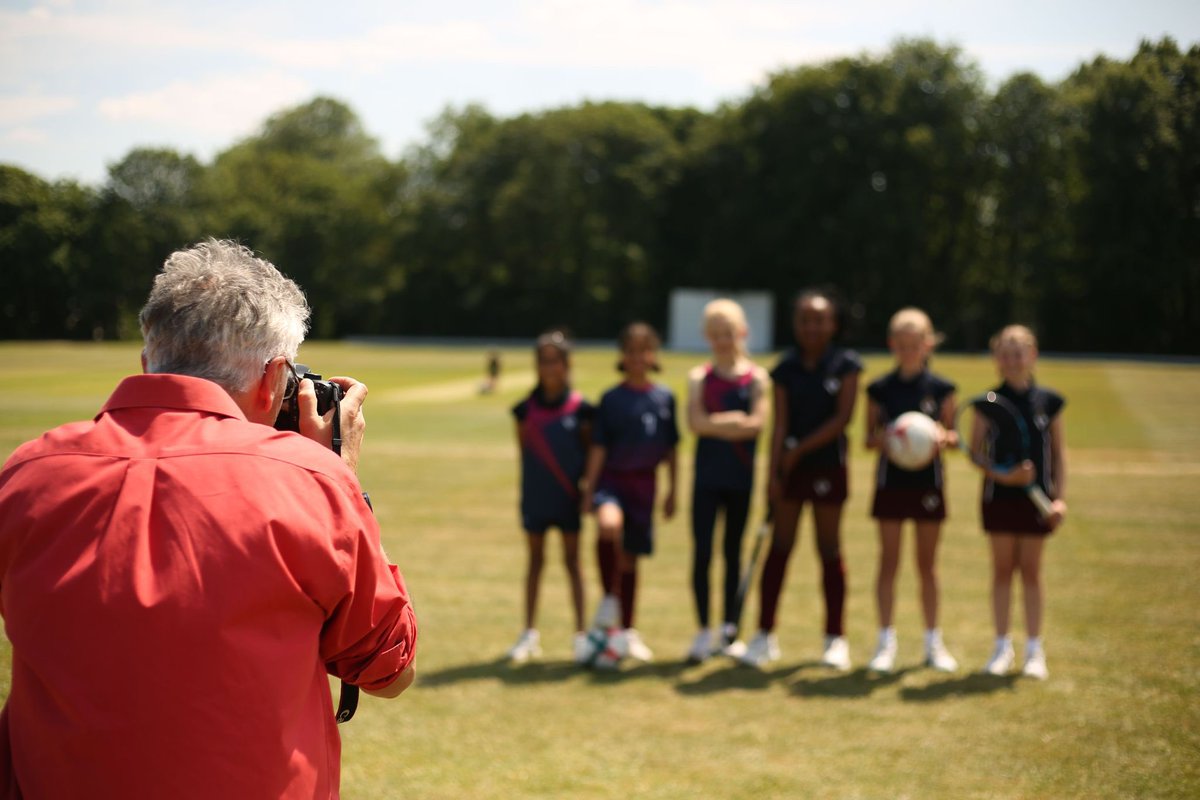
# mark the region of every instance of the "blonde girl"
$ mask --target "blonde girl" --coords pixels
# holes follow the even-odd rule
[[[705,305],[702,329],[713,353],[710,362],[693,368],[688,375],[687,422],[691,431],[697,435],[692,500],[692,530],[693,542],[692,587],[699,627],[686,656],[690,662],[700,662],[732,645],[737,633],[737,592],[740,573],[741,545],[752,496],[757,439],[768,411],[767,373],[747,357],[746,342],[749,330],[742,307],[730,299],[717,299]],[[724,536],[723,625],[718,632],[710,630],[710,572],[717,515],[724,514],[725,530]]]
[[[1062,413],[1066,400],[1060,394],[1035,382],[1034,373],[1038,352],[1037,340],[1032,331],[1023,325],[1008,325],[991,339],[991,350],[1001,382],[993,391],[1011,401],[1022,414],[1029,434],[1031,458],[1007,474],[984,467],[981,505],[983,527],[989,538],[992,566],[992,606],[996,637],[995,649],[984,670],[992,675],[1005,675],[1014,667],[1015,654],[1010,633],[1010,612],[1013,575],[1021,573],[1027,639],[1022,674],[1042,680],[1049,675],[1041,635],[1044,595],[1041,567],[1044,543],[1066,515],[1065,491],[1066,487],[1065,437]],[[981,415],[976,415],[971,435],[971,448],[974,453],[989,452],[993,463],[1005,463],[1020,448]],[[1042,519],[1023,488],[1035,480],[1052,500],[1053,511],[1047,519]]]
[[[894,626],[895,580],[899,568],[903,522],[913,520],[915,531],[915,552],[920,582],[920,597],[925,629],[924,651],[926,665],[948,673],[957,669],[957,662],[945,647],[938,625],[939,589],[935,563],[942,522],[946,516],[943,467],[940,452],[928,466],[917,470],[901,469],[889,461],[885,453],[881,451],[876,472],[876,485],[871,514],[879,522],[880,556],[876,585],[876,603],[880,628],[876,653],[867,667],[875,672],[888,673],[894,671],[898,645]],[[921,412],[942,424],[943,442],[947,442],[946,428],[952,429],[955,410],[955,384],[929,370],[928,362],[940,339],[927,313],[911,306],[894,313],[888,327],[887,344],[896,361],[892,371],[867,386],[866,448],[882,450],[887,425],[905,412]]]

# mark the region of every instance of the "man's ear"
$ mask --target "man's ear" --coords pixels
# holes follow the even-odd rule
[[[285,359],[277,358],[268,362],[261,377],[252,391],[252,401],[256,409],[260,409],[265,412],[271,410],[276,403],[277,399],[282,396],[286,379],[283,374],[288,371]]]

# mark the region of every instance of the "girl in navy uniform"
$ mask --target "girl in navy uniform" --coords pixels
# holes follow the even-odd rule
[[[823,663],[843,671],[850,668],[849,648],[844,633],[845,572],[840,550],[840,520],[847,493],[847,439],[845,431],[853,413],[862,363],[856,352],[832,344],[838,328],[838,308],[831,294],[817,290],[803,291],[794,304],[793,324],[798,348],[786,354],[770,374],[774,384],[774,423],[770,455],[768,497],[774,508],[773,540],[761,577],[759,630],[741,657],[742,662],[760,667],[780,656],[775,633],[776,611],[804,503],[812,503],[826,612]]]
[[[992,607],[997,639],[995,649],[984,670],[992,675],[1005,675],[1013,668],[1015,653],[1009,631],[1012,577],[1021,572],[1027,638],[1023,674],[1042,680],[1049,676],[1040,634],[1044,602],[1041,566],[1044,542],[1066,515],[1065,490],[1066,483],[1065,436],[1061,413],[1066,400],[1054,390],[1035,384],[1034,373],[1038,349],[1034,333],[1022,325],[1009,325],[991,339],[991,348],[1002,383],[993,390],[1013,403],[1023,416],[1029,436],[1031,458],[1004,475],[985,468],[982,495],[982,524],[989,537],[992,562]],[[971,437],[972,452],[990,452],[992,463],[1012,463],[1020,443],[1007,440],[997,427],[990,425],[982,415],[976,415]],[[1044,521],[1023,488],[1035,480],[1053,502],[1053,513]]]
[[[878,522],[881,548],[876,593],[880,630],[877,650],[868,667],[874,672],[892,673],[897,653],[897,640],[893,623],[895,581],[899,565],[903,522],[909,518],[914,521],[921,601],[925,627],[925,664],[949,673],[957,669],[957,662],[944,646],[938,624],[939,591],[935,564],[941,525],[946,516],[943,465],[939,453],[927,467],[910,471],[895,466],[882,451],[878,463],[872,515]],[[919,411],[941,423],[942,445],[954,443],[945,429],[953,429],[955,384],[929,371],[928,361],[939,339],[928,316],[918,308],[906,308],[894,313],[888,328],[888,346],[897,361],[894,370],[871,383],[867,388],[866,447],[881,450],[887,425],[906,412]]]
[[[545,532],[554,526],[562,533],[564,562],[569,576],[576,632],[573,648],[576,660],[586,657],[586,638],[584,632],[583,588],[578,553],[580,522],[580,491],[578,485],[584,469],[593,409],[569,383],[570,344],[563,332],[555,330],[539,336],[535,348],[538,382],[530,394],[512,409],[521,456],[521,491],[520,510],[529,550],[529,559],[525,585],[525,629],[509,652],[510,660],[520,663],[540,654],[540,642],[535,623],[541,574],[544,562]]]
[[[704,309],[703,329],[712,349],[712,362],[690,370],[688,386],[688,425],[697,436],[692,501],[693,564],[692,585],[700,629],[688,652],[688,661],[699,662],[732,644],[737,628],[736,611],[742,539],[751,501],[757,438],[767,415],[767,373],[747,357],[745,342],[749,332],[743,309],[733,300],[721,299],[710,302]],[[709,577],[717,513],[724,512],[724,624],[715,641],[709,626]]]
[[[651,381],[651,374],[660,369],[657,358],[660,341],[653,327],[636,321],[625,328],[619,338],[621,356],[618,367],[625,375],[623,382],[604,393],[595,414],[585,479],[583,510],[595,510],[598,527],[598,557],[604,596],[596,616],[596,626],[610,630],[618,628],[610,648],[621,655],[647,663],[653,656],[634,627],[638,558],[653,552],[653,515],[658,464],[667,463],[668,483],[663,505],[664,516],[668,519],[674,515],[676,500],[676,446],[679,439],[675,397],[666,386]]]

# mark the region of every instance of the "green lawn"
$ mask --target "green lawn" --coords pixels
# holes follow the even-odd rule
[[[899,798],[1194,797],[1200,795],[1200,612],[1200,404],[1200,367],[1042,360],[1039,378],[1067,395],[1070,518],[1048,545],[1046,638],[1051,680],[990,679],[974,674],[991,650],[987,549],[976,519],[977,481],[957,456],[950,456],[949,509],[941,558],[944,635],[964,670],[948,677],[919,667],[921,628],[911,556],[903,565],[898,595],[901,671],[889,677],[833,673],[818,666],[822,614],[809,519],[805,519],[780,610],[783,659],[763,674],[719,660],[694,668],[679,661],[694,632],[689,588],[688,477],[692,438],[683,441],[681,516],[658,527],[659,552],[644,564],[638,625],[658,662],[612,674],[583,672],[569,664],[570,630],[566,584],[553,540],[540,621],[546,655],[543,662],[510,669],[500,658],[519,631],[524,548],[517,517],[517,468],[509,408],[532,382],[530,353],[505,350],[500,393],[479,397],[484,351],[314,343],[300,357],[320,373],[353,374],[369,383],[368,434],[360,469],[383,526],[386,548],[406,575],[422,621],[417,685],[396,702],[365,698],[355,719],[344,727],[343,795],[348,798]],[[139,370],[137,345],[0,344],[0,452],[56,424],[93,415],[119,377]],[[861,448],[860,420],[854,420],[852,486],[843,529],[849,577],[849,634],[856,665],[868,659],[876,634],[872,595],[877,543],[868,507],[872,460]],[[968,394],[995,380],[984,356],[940,356],[934,366]],[[591,398],[616,381],[613,351],[578,352],[576,382]],[[670,354],[662,378],[682,397],[686,369],[697,357]],[[589,603],[597,601],[592,528],[585,531]],[[867,379],[888,369],[886,358],[868,358]],[[0,689],[7,694],[9,652],[5,644]]]

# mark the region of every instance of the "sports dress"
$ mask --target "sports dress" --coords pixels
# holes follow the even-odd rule
[[[623,383],[605,392],[595,413],[592,435],[593,442],[606,448],[605,463],[593,493],[593,508],[614,502],[621,508],[624,516],[623,548],[626,552],[645,555],[653,553],[653,510],[656,488],[656,468],[679,442],[675,396],[666,386],[659,384],[638,388]]]
[[[1066,404],[1065,398],[1054,390],[1033,384],[1022,393],[1004,383],[992,390],[1013,403],[1020,412],[1029,434],[1030,458],[1037,472],[1037,482],[1049,498],[1056,498],[1056,477],[1052,472],[1050,426]],[[1044,537],[1053,531],[1051,526],[1041,519],[1023,487],[1003,486],[986,477],[983,481],[981,511],[983,527],[986,533],[1009,533]],[[1014,464],[1020,459],[1020,442],[1016,440],[1016,434],[1008,434],[990,425],[987,443],[993,464]]]
[[[530,534],[544,534],[548,528],[555,527],[564,532],[578,532],[581,526],[578,485],[586,464],[586,449],[581,430],[594,414],[594,407],[586,401],[578,391],[569,389],[556,399],[546,399],[540,389],[534,389],[529,396],[513,407],[512,412],[518,423],[521,449],[521,492],[520,507],[523,529]]]
[[[784,389],[787,400],[786,436],[801,440],[836,415],[838,397],[844,378],[862,371],[863,365],[859,355],[853,350],[831,345],[813,369],[807,369],[798,350],[790,350],[770,373],[776,386]],[[784,477],[784,494],[789,500],[802,502],[807,500],[818,503],[843,504],[847,497],[847,438],[844,431],[834,440],[811,452],[804,454],[793,470]]]
[[[940,454],[936,455],[930,465],[918,470],[906,470],[892,464],[882,447],[876,473],[876,485],[871,514],[876,519],[942,520],[946,517],[944,490],[944,470]],[[944,400],[956,391],[954,384],[926,369],[910,379],[905,379],[895,370],[871,383],[867,388],[867,395],[880,409],[880,424],[885,425],[907,412],[918,411],[938,421]]]
[[[693,565],[693,588],[700,626],[707,627],[709,619],[709,574],[717,513],[723,509],[725,516],[725,533],[723,548],[725,561],[724,600],[727,622],[735,606],[740,570],[741,545],[751,500],[757,439],[734,441],[713,437],[699,436],[696,445],[692,502],[692,531],[695,550]],[[736,410],[749,413],[753,402],[754,371],[735,377],[721,376],[709,364],[701,382],[701,402],[705,412],[710,414]]]

